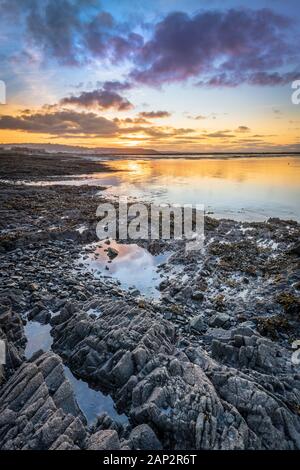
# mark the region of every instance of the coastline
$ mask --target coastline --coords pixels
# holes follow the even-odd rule
[[[206,217],[206,248],[203,256],[186,255],[182,243],[137,242],[152,255],[168,250],[171,254],[158,270],[162,277],[159,285],[160,297],[155,299],[134,293],[104,276],[96,277],[74,261],[89,255],[87,245],[96,242],[96,208],[101,200],[108,200],[97,186],[56,186],[38,187],[0,183],[1,213],[0,245],[1,285],[0,337],[7,342],[7,362],[4,379],[0,386],[0,418],[3,422],[0,443],[2,449],[156,449],[297,449],[300,426],[299,411],[300,384],[296,367],[292,362],[292,342],[300,337],[299,320],[299,243],[300,225],[295,221],[284,221],[274,218],[264,222],[243,222]],[[75,393],[65,375],[63,363],[69,368],[76,378],[85,381],[91,388],[111,396],[119,413],[128,416],[125,424],[106,414],[101,414],[93,424],[88,424],[78,405]],[[62,166],[46,157],[47,174],[43,163],[36,166],[36,159],[26,167],[20,167],[20,160],[7,164],[5,179],[21,180],[29,174],[34,181],[59,175],[87,173],[97,165],[97,171],[109,171],[109,166],[82,161],[73,165],[74,159],[63,160]],[[25,357],[26,344],[34,339],[26,337],[24,326],[30,322],[49,327],[53,351],[36,351],[30,359]]]

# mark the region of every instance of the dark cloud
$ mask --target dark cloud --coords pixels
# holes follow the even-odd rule
[[[128,81],[123,81],[123,82],[116,80],[111,80],[109,81],[97,81],[96,83],[91,81],[84,82],[82,81],[78,83],[74,84],[70,84],[69,87],[77,90],[84,89],[89,90],[98,89],[102,88],[103,90],[110,91],[119,92],[131,89],[133,84]]]
[[[67,104],[75,105],[87,108],[98,108],[104,110],[108,109],[113,108],[120,111],[124,111],[133,108],[132,104],[125,98],[116,92],[108,89],[97,89],[92,91],[87,92],[83,92],[77,96],[72,96],[63,98],[60,103],[64,105],[69,105]]]
[[[188,135],[195,132],[195,129],[185,128],[174,128],[167,126],[154,126],[150,127],[138,126],[133,127],[129,127],[123,128],[119,130],[120,134],[125,134],[125,136],[121,137],[123,139],[127,139],[126,134],[137,134],[141,133],[147,136],[145,140],[154,139],[159,139],[174,138],[178,136],[184,135]]]
[[[293,31],[293,21],[268,9],[251,10],[246,8],[223,10],[202,11],[192,16],[182,12],[174,12],[169,14],[158,23],[147,25],[147,41],[142,35],[140,26],[138,34],[132,24],[116,20],[111,13],[103,11],[100,0],[0,0],[0,14],[8,21],[14,21],[19,26],[20,36],[25,46],[24,52],[18,51],[18,56],[23,60],[31,60],[26,51],[27,45],[36,47],[44,51],[44,56],[48,61],[54,58],[62,65],[81,66],[95,59],[106,64],[118,64],[123,61],[131,63],[130,81],[156,86],[169,82],[184,81],[192,78],[201,86],[221,87],[228,86],[233,87],[245,83],[252,85],[282,85],[290,82],[299,76],[294,64],[299,64],[299,51],[295,45],[299,40],[298,33]],[[117,92],[133,85],[128,82],[107,82],[110,88],[100,87],[108,91]],[[288,71],[293,64],[292,71]]]
[[[120,61],[133,57],[136,52],[143,46],[144,41],[142,36],[138,34],[134,33],[129,33],[126,38],[119,36],[112,36],[108,43],[108,49],[111,53],[110,57],[113,63],[117,63]]]
[[[165,126],[144,126],[140,119],[129,118],[122,120],[115,119],[112,121],[91,112],[89,113],[64,110],[57,110],[50,112],[33,112],[27,110],[15,117],[6,115],[0,116],[0,129],[22,131],[32,133],[39,133],[48,134],[57,137],[110,137],[127,138],[132,139],[132,134],[143,134],[145,139],[161,139],[183,135],[187,135],[194,132],[194,129],[184,128],[176,128]]]
[[[42,133],[60,136],[66,136],[84,134],[99,136],[110,136],[114,135],[118,132],[118,128],[117,124],[103,117],[98,116],[94,113],[81,113],[64,110],[46,114],[40,113],[24,114],[14,117],[6,115],[0,116],[0,129],[24,131],[34,133]]]
[[[208,11],[202,12],[192,17],[184,13],[180,12],[170,14],[155,26],[153,37],[141,48],[135,58],[137,68],[130,74],[136,81],[152,85],[160,85],[166,82],[182,81],[192,77],[203,77],[201,84],[207,84],[213,86],[235,86],[245,81],[252,84],[280,84],[291,78],[289,74],[270,73],[270,70],[284,66],[288,62],[295,58],[295,46],[287,39],[292,21],[267,9],[256,10],[242,9],[231,9],[227,11]]]
[[[122,119],[118,118],[114,118],[113,121],[119,124],[125,125],[132,124],[150,124],[150,121],[142,117],[138,117],[134,118],[128,118]]]
[[[234,134],[230,134],[230,132],[229,130],[225,130],[223,131],[218,131],[205,134],[207,137],[216,138],[229,138],[234,137]]]
[[[130,32],[127,26],[117,23],[110,13],[101,11],[89,22],[82,25],[82,43],[88,53],[93,57],[109,58],[110,62],[119,62],[126,58],[127,59],[139,48],[143,46],[143,37],[131,31]]]
[[[132,84],[128,81],[123,82],[117,81],[105,81],[102,85],[103,89],[109,91],[113,91],[117,92],[120,91],[129,90],[132,86]]]
[[[80,2],[74,2],[66,0],[58,0],[54,1],[43,2],[32,5],[27,16],[27,29],[26,34],[28,41],[33,43],[44,50],[46,54],[54,57],[61,63],[68,65],[77,65],[81,62],[79,57],[81,52],[77,39],[78,33],[81,27],[80,12]],[[85,2],[87,8],[93,2]]]
[[[160,127],[147,127],[149,128],[144,128],[143,127],[142,132],[144,132],[149,136],[157,138],[164,138],[171,137],[193,133],[196,131],[194,129],[186,128],[182,128]]]
[[[270,86],[283,85],[288,84],[300,77],[300,72],[279,73],[277,72],[259,72],[251,73],[236,71],[234,72],[225,72],[217,74],[206,80],[201,80],[196,84],[200,86],[215,87],[235,87],[243,83],[251,85],[264,86]]]
[[[19,23],[19,30],[23,35],[22,39],[26,44],[33,45],[44,51],[45,59],[55,58],[61,65],[76,66],[88,63],[93,59],[107,59],[110,63],[128,59],[135,50],[143,46],[143,38],[138,34],[132,32],[129,24],[117,22],[110,13],[103,11],[100,0],[0,0],[0,16],[13,23]]]
[[[165,118],[170,116],[172,114],[167,111],[163,111],[159,110],[160,111],[151,111],[147,112],[147,111],[139,113],[140,116],[146,118],[150,119],[157,118]]]
[[[0,9],[1,17],[15,21],[19,19],[24,13],[36,8],[37,6],[37,0],[22,0],[22,4],[19,0],[0,0]],[[41,0],[40,3],[43,4],[43,0]]]
[[[237,129],[236,131],[240,133],[245,133],[250,132],[250,128],[246,126],[242,125],[240,125]]]
[[[283,85],[291,82],[299,78],[300,73],[296,71],[294,72],[284,73],[272,72],[274,73],[262,72],[258,72],[249,76],[248,80],[247,80],[249,84],[254,85],[261,85],[268,86],[279,85]]]

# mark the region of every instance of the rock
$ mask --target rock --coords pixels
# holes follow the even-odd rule
[[[268,339],[261,337],[249,328],[238,328],[231,331],[231,338],[227,341],[212,340],[212,357],[235,367],[240,370],[245,368],[255,370],[266,374],[279,372],[284,373],[292,371],[291,355],[288,352]],[[245,329],[247,330],[247,335],[243,334]]]
[[[28,318],[29,320],[33,320],[42,324],[46,324],[50,322],[51,316],[50,312],[45,309],[40,310],[40,309],[35,307],[30,313],[29,311]]]
[[[297,244],[293,244],[295,245],[291,247],[293,248],[290,248],[289,253],[293,254],[297,254],[295,255],[300,256],[300,243],[295,243]]]
[[[132,358],[132,354],[128,351],[125,352],[125,353],[114,367],[112,370],[112,374],[114,377],[116,382],[120,384],[127,382],[133,373],[134,371],[134,364]]]
[[[191,297],[192,297],[193,300],[199,301],[203,301],[204,297],[204,296],[203,292],[199,291],[194,291],[196,292],[193,292]]]
[[[131,293],[132,296],[136,297],[140,295],[142,293],[137,289],[133,288],[130,293]]]
[[[32,358],[32,362],[25,362],[10,378],[0,391],[0,415],[2,424],[0,428],[0,449],[20,450],[29,449],[54,449],[63,442],[68,442],[69,449],[79,446],[83,447],[86,434],[84,427],[85,420],[76,402],[69,382],[65,379],[61,360],[54,353],[45,353]]]
[[[182,300],[183,298],[183,301],[186,301],[192,297],[192,292],[193,294],[192,288],[189,286],[185,286],[176,297],[177,299],[179,295]]]
[[[225,328],[230,325],[230,316],[224,313],[218,313],[209,319],[209,322],[208,322],[211,327],[216,328],[220,327]]]
[[[162,450],[162,446],[156,435],[149,425],[143,424],[134,428],[131,432],[129,437],[130,447],[135,450]]]
[[[119,438],[117,432],[114,430],[101,430],[92,435],[89,439],[87,443],[87,450],[120,450],[120,445]]]
[[[52,349],[65,357],[71,368],[80,377],[93,380],[95,384],[103,385],[110,390],[115,390],[124,384],[136,373],[143,363],[135,358],[143,356],[141,350],[145,351],[148,360],[164,350],[168,351],[171,346],[169,341],[174,337],[174,327],[167,321],[161,318],[157,319],[157,313],[131,305],[127,301],[119,300],[103,299],[98,301],[98,309],[103,313],[96,319],[92,319],[82,311],[72,312],[69,305],[65,306],[59,314],[51,319],[53,340]]]
[[[198,315],[196,316],[191,318],[190,323],[191,328],[196,331],[201,333],[202,332],[206,331],[207,328],[204,317],[203,315]]]
[[[66,307],[57,317],[52,318],[54,341],[53,347],[64,355],[77,375],[110,390],[119,410],[125,412],[136,426],[147,425],[159,435],[163,449],[250,449],[277,448],[279,441],[281,449],[300,448],[297,436],[299,432],[300,420],[295,409],[294,413],[286,403],[293,403],[292,393],[300,394],[300,382],[292,378],[290,354],[262,338],[251,328],[252,322],[231,330],[212,328],[212,331],[223,331],[223,335],[212,337],[212,359],[200,348],[191,348],[187,340],[181,346],[185,352],[175,346],[174,330],[170,323],[147,309],[135,309],[122,301],[102,300],[97,304],[103,314],[94,320],[81,311],[70,313]],[[143,446],[139,439],[128,437],[121,445],[122,449]],[[270,403],[271,422],[266,422],[265,403]],[[283,374],[280,379],[273,376],[274,371],[277,375]],[[264,406],[259,406],[260,401],[260,396]],[[277,417],[278,406],[281,410]],[[247,397],[248,389],[252,393]],[[242,410],[247,407],[247,414]]]
[[[158,287],[159,290],[162,291],[166,289],[169,285],[169,281],[166,279],[165,279],[161,281]]]
[[[108,256],[111,260],[118,256],[119,252],[115,248],[109,247],[107,250],[107,254]]]
[[[21,364],[24,357],[24,352],[26,344],[26,339],[24,333],[23,323],[18,313],[13,311],[11,299],[3,297],[0,302],[0,339],[5,342],[6,350],[6,363],[4,367],[4,371],[1,375],[3,376],[12,374]]]
[[[171,320],[173,316],[173,315],[172,311],[167,310],[167,311],[164,312],[163,315],[166,320]]]
[[[231,338],[231,332],[232,331],[221,328],[208,328],[205,333],[205,337],[211,341],[214,339],[218,340],[222,342],[226,342],[230,340]]]

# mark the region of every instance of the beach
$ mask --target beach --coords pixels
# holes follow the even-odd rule
[[[300,422],[299,411],[300,386],[299,371],[292,345],[300,336],[299,208],[296,203],[299,189],[299,159],[296,155],[229,159],[200,158],[187,166],[185,159],[141,157],[114,159],[64,154],[2,152],[0,184],[1,215],[0,252],[1,278],[0,337],[7,345],[6,363],[0,381],[0,449],[99,449],[106,450],[299,449]],[[183,240],[98,241],[96,209],[101,202],[117,203],[117,197],[125,195],[137,202],[204,203],[206,207],[204,251],[187,253]],[[273,169],[266,178],[266,167]]]

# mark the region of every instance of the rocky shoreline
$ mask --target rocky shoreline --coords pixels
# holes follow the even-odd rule
[[[299,226],[298,222],[270,219],[264,223],[246,223],[206,218],[204,253],[186,253],[182,242],[144,242],[139,244],[153,254],[167,250],[169,257],[158,269],[161,277],[159,298],[151,298],[124,288],[118,281],[103,276],[96,277],[80,262],[90,244],[96,241],[96,207],[106,196],[98,186],[34,186],[1,182],[0,187],[1,214],[0,231],[0,338],[7,344],[7,361],[0,377],[0,449],[177,449],[300,449],[300,366],[292,362],[292,342],[300,338],[300,309]],[[127,416],[126,422],[120,422],[108,413],[102,413],[90,424],[78,404],[75,392],[65,373],[65,366],[79,379],[95,390],[111,396],[118,412]],[[26,347],[34,338],[26,336],[26,326],[31,322],[49,327],[52,345],[26,358]],[[18,159],[9,163],[6,157],[6,171],[1,173],[1,180],[23,181],[26,177]],[[31,156],[25,171],[36,180],[45,178],[43,164],[35,165]],[[59,160],[60,174],[67,176],[68,160]],[[89,172],[88,163],[81,161],[78,165],[82,174]],[[108,262],[119,258],[117,252]],[[55,164],[50,174],[55,177]]]

